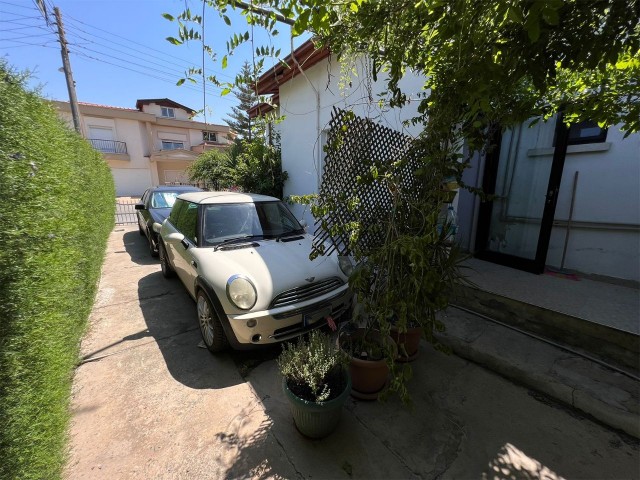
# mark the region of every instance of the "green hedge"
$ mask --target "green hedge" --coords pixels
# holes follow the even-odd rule
[[[107,165],[98,152],[60,121],[53,107],[36,93],[25,90],[25,77],[0,64],[0,297],[0,478],[59,478],[65,459],[66,430],[69,417],[69,402],[73,370],[78,358],[79,344],[93,302],[108,237],[114,223],[115,194],[113,180]]]

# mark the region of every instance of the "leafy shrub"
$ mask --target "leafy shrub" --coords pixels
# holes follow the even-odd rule
[[[69,415],[68,409],[73,370],[78,358],[79,343],[92,305],[108,236],[114,224],[114,185],[109,169],[99,153],[61,122],[52,106],[41,99],[37,93],[25,90],[25,75],[19,75],[0,62],[0,191],[4,197],[0,214],[0,399],[0,478],[56,478],[60,476],[65,457],[65,436]]]
[[[330,400],[340,395],[346,386],[343,370],[348,361],[347,357],[333,345],[329,337],[315,329],[309,336],[308,341],[301,336],[295,344],[291,343],[285,344],[277,362],[280,372],[287,380],[287,384],[291,391],[299,397],[316,403]]]

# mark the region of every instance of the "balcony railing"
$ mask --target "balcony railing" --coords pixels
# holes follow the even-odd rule
[[[118,141],[97,139],[89,139],[89,140],[95,149],[103,153],[127,154],[127,150],[126,143]]]

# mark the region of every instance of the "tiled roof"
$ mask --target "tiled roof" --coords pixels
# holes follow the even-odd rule
[[[96,107],[114,109],[119,110],[132,111],[136,112],[139,110],[129,108],[112,106],[85,102],[78,102],[79,105],[91,106]],[[69,102],[64,102],[67,103]]]

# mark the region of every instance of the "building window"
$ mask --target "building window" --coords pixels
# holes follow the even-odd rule
[[[203,131],[203,141],[208,142],[217,142],[217,132]]]
[[[568,145],[573,145],[593,143],[601,143],[606,141],[607,135],[607,129],[600,128],[596,122],[589,120],[573,124],[572,123],[569,129]],[[554,137],[554,147],[556,142]]]
[[[164,141],[163,139],[162,144],[162,150],[167,150],[184,149],[184,143],[182,142],[170,141]]]
[[[161,107],[161,115],[162,117],[171,118],[175,118],[175,113],[174,108],[165,107]]]

